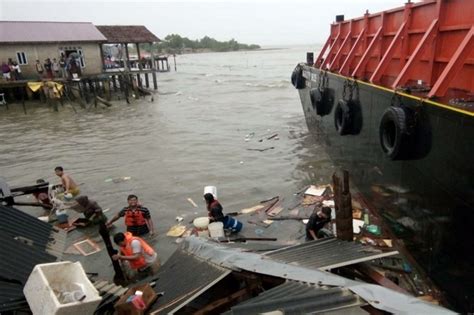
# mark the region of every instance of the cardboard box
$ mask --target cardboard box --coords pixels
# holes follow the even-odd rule
[[[157,294],[149,284],[135,286],[129,289],[116,303],[114,307],[118,315],[141,315],[145,314],[146,310],[152,305],[157,298]],[[127,303],[127,299],[134,294],[137,290],[144,292],[142,297],[144,302],[146,306],[145,310],[137,310],[131,302]]]

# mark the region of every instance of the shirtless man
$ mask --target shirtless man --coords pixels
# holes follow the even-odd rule
[[[66,193],[70,193],[74,197],[76,197],[80,192],[79,187],[69,175],[64,173],[63,167],[59,166],[55,168],[55,174],[62,179],[61,180],[61,181]]]

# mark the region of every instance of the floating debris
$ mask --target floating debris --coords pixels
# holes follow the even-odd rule
[[[191,198],[187,198],[188,202],[192,204],[195,208],[198,208],[198,206]]]
[[[103,182],[110,183],[108,182],[118,183],[130,180],[132,178],[128,176],[124,177],[110,178],[105,179],[105,181]]]
[[[260,149],[249,148],[246,150],[251,151],[256,151],[263,152],[269,150],[275,149],[275,147],[271,146],[273,147],[271,147]]]
[[[172,226],[169,230],[166,235],[172,237],[179,237],[183,235],[186,231],[186,226],[177,224],[179,225]]]

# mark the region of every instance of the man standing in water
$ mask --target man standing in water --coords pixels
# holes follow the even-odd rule
[[[154,234],[154,229],[153,222],[151,218],[150,211],[146,208],[140,205],[138,201],[138,197],[135,195],[130,195],[127,197],[128,207],[125,207],[118,213],[107,223],[107,227],[111,227],[111,225],[121,217],[125,217],[125,224],[127,228],[127,232],[129,232],[135,236],[140,236],[149,233],[152,235]]]
[[[318,233],[324,228],[324,226],[331,221],[331,208],[327,207],[324,207],[320,210],[319,206],[316,206],[313,212],[310,217],[308,222],[306,225],[306,241],[316,240],[325,236]]]
[[[55,168],[55,174],[62,179],[61,180],[61,181],[66,193],[70,193],[73,197],[76,197],[80,192],[78,185],[75,182],[68,174],[64,173],[63,166],[59,166]]]

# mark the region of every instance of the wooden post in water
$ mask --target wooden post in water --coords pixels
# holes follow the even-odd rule
[[[111,78],[114,92],[116,93],[117,91],[117,87],[116,76],[114,75],[112,75]]]
[[[126,52],[125,56],[125,60],[124,65],[126,73],[129,69],[130,71],[129,55],[128,47],[128,43],[123,44],[125,45],[125,52]]]
[[[154,55],[153,48],[153,43],[150,43],[151,47],[150,52],[151,50],[151,54],[152,68],[151,66],[152,73],[152,77],[154,90],[156,90],[158,89],[156,73],[156,68]]]
[[[22,88],[24,87],[19,88],[21,89],[22,104],[23,108],[25,114],[27,114],[25,103],[25,91],[26,87]]]
[[[334,173],[332,177],[333,181],[334,195],[336,218],[336,225],[337,237],[342,240],[353,241],[352,211],[352,206],[351,195],[349,187],[349,175],[348,171],[344,170],[343,173],[343,181]]]
[[[94,99],[94,105],[96,109],[97,107],[97,88],[96,83],[97,85],[97,81],[95,78],[92,82],[92,80],[89,81],[90,87],[91,87]]]

